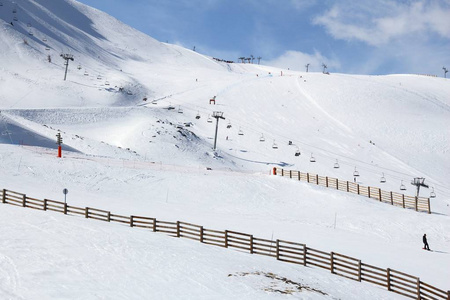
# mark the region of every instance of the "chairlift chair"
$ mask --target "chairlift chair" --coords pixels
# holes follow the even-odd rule
[[[107,81],[106,80],[105,85],[110,85],[109,81]]]
[[[404,184],[403,185],[403,180],[401,180],[400,190],[404,191],[405,189],[406,191],[406,188]]]
[[[168,110],[172,110],[176,108],[175,107],[171,105],[171,104],[170,102],[168,109]]]
[[[29,34],[31,36],[33,36],[33,33],[30,29]]]
[[[77,68],[79,71],[82,67],[80,63],[77,67]]]
[[[212,120],[209,114],[208,117],[207,121],[208,123],[212,123]]]
[[[84,74],[86,76],[88,76],[89,75],[87,71],[85,71]]]
[[[202,118],[201,117],[200,113],[198,112],[195,118],[198,119]]]
[[[97,78],[99,80],[103,79],[102,78],[101,75],[98,75]]]
[[[336,160],[336,161],[334,165],[335,170],[336,169],[340,168],[340,166],[337,159]]]
[[[300,156],[301,154],[301,153],[298,147],[297,148],[297,149],[295,153],[295,156]]]
[[[274,149],[278,149],[278,147],[274,139],[272,147]]]
[[[356,177],[360,176],[358,171],[357,170],[355,166],[355,169],[353,173],[353,176]]]
[[[179,106],[178,113],[182,114],[183,113],[183,109],[180,107]]]
[[[382,175],[382,176],[380,180],[380,183],[385,183],[386,181],[384,174],[383,172]]]
[[[315,157],[314,158],[313,153],[311,153],[310,162],[316,162]]]
[[[260,142],[264,142],[265,140],[264,136],[262,133],[261,136],[259,140]]]
[[[4,3],[0,2],[0,6],[3,6],[3,4]]]
[[[47,42],[47,39],[45,38],[44,37],[42,41],[44,42]]]
[[[243,130],[242,132],[241,127],[238,132],[238,135],[242,135],[240,136],[244,135]]]
[[[434,187],[432,187],[432,190],[430,194],[430,198],[435,198],[436,196],[436,195],[434,191]]]
[[[46,45],[45,50],[49,51],[50,49],[51,48],[47,46]]]
[[[227,125],[227,129],[233,128],[232,127],[231,122],[229,121]]]
[[[14,21],[18,21],[18,20],[17,16],[14,16],[13,19]]]

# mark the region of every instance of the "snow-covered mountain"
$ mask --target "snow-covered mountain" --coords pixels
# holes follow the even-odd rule
[[[1,31],[0,56],[0,134],[1,188],[16,190],[37,197],[58,199],[64,186],[70,190],[69,200],[78,205],[85,205],[131,214],[147,215],[169,220],[182,220],[220,229],[233,229],[269,238],[284,238],[315,245],[327,251],[336,251],[362,258],[376,265],[397,268],[443,287],[450,285],[450,261],[448,257],[450,221],[450,189],[448,185],[450,174],[450,83],[447,79],[417,75],[372,76],[294,72],[256,64],[227,63],[178,46],[159,42],[102,12],[71,0],[2,0],[0,8]],[[415,177],[423,177],[438,196],[432,200],[433,215],[420,214],[362,198],[268,175],[274,165],[352,181],[355,168],[361,175],[357,180],[362,184],[398,192],[402,181],[407,187],[406,194],[415,195],[415,189],[408,183]],[[429,231],[431,246],[442,251],[425,256],[421,248],[421,235]],[[64,144],[63,159],[56,159],[55,133],[62,132]],[[213,151],[216,118],[211,117],[214,111],[224,112],[218,124],[217,151]],[[0,289],[20,299],[20,289],[11,292],[11,284]],[[65,64],[61,54],[70,54],[67,77],[64,82]],[[14,220],[14,213],[4,211],[4,217]],[[427,197],[431,191],[422,189],[420,195]],[[36,228],[27,226],[31,236]],[[12,253],[7,256],[12,260],[18,259]],[[24,265],[22,272],[33,272]],[[337,160],[341,168],[333,168]],[[379,183],[383,175],[387,183]],[[217,103],[209,104],[214,96]]]

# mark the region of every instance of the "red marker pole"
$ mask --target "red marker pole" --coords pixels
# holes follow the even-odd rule
[[[61,158],[62,156],[62,147],[60,146],[58,146],[58,158]]]

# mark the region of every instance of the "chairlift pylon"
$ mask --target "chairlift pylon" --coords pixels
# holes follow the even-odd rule
[[[436,195],[434,191],[434,187],[432,187],[432,190],[430,194],[430,198],[435,198],[436,196]]]
[[[359,177],[360,176],[358,170],[357,172],[356,166],[353,173],[354,178],[355,177]]]
[[[315,157],[314,158],[313,153],[311,153],[310,162],[316,162]]]
[[[380,183],[385,183],[386,181],[384,174],[383,172],[382,175],[382,176],[380,180]]]
[[[336,160],[336,161],[334,165],[335,170],[336,169],[340,168],[340,166],[337,159]]]
[[[400,190],[404,191],[405,189],[406,191],[406,188],[404,184],[403,185],[403,180],[401,180]]]
[[[262,133],[261,136],[259,140],[260,142],[264,142],[265,140],[264,136]]]

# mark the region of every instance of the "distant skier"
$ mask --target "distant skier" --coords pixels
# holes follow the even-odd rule
[[[423,237],[424,248],[422,249],[429,250],[430,250],[427,240],[426,234],[424,234]]]

